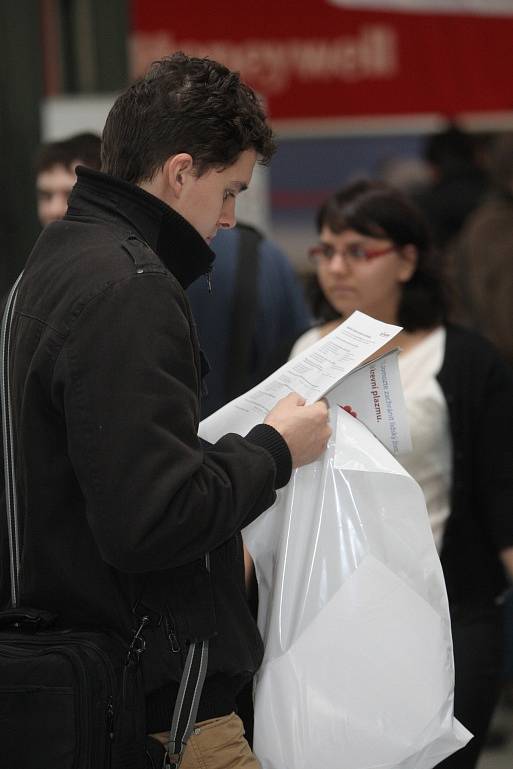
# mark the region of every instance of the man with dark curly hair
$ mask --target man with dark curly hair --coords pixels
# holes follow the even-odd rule
[[[220,63],[178,53],[155,64],[146,76],[120,95],[108,116],[102,140],[102,172],[80,167],[65,218],[46,226],[30,256],[20,283],[13,328],[13,409],[22,468],[19,484],[23,518],[22,569],[13,573],[20,605],[43,607],[57,616],[56,627],[100,627],[129,640],[139,655],[145,690],[147,753],[159,755],[151,765],[161,767],[166,748],[173,766],[253,769],[259,765],[243,736],[242,724],[235,714],[235,697],[262,661],[262,641],[246,601],[241,529],[272,505],[278,489],[288,482],[292,468],[315,460],[324,449],[330,433],[325,403],[309,406],[295,393],[280,401],[246,437],[229,434],[212,446],[198,439],[199,402],[204,368],[185,288],[200,276],[209,276],[214,256],[208,245],[219,229],[235,225],[235,199],[249,184],[256,159],[268,163],[275,146],[256,94]],[[37,741],[38,763],[18,761],[17,766],[51,766],[49,746],[42,732]],[[6,559],[1,559],[0,606],[9,606],[9,574]],[[0,549],[7,546],[7,531],[0,530]]]

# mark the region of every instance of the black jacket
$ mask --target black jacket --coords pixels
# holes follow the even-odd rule
[[[481,609],[492,606],[496,598],[507,586],[504,571],[497,552],[513,545],[513,374],[491,345],[474,333],[455,326],[448,326],[444,361],[437,378],[447,401],[453,454],[453,478],[451,490],[451,512],[444,535],[441,557],[449,598],[453,610]]]
[[[18,475],[22,525],[21,603],[57,613],[59,626],[99,625],[130,637],[145,614],[153,621],[145,631],[146,650],[142,656],[147,692],[154,692],[168,683],[168,690],[149,698],[149,729],[166,730],[187,641],[210,637],[209,676],[204,700],[213,700],[198,715],[208,717],[230,709],[229,697],[261,661],[262,643],[245,599],[240,530],[274,502],[276,488],[287,483],[291,469],[290,453],[279,433],[261,424],[245,438],[229,434],[213,446],[202,444],[197,436],[201,374],[199,347],[184,287],[209,269],[214,255],[194,228],[169,207],[140,188],[98,173],[80,168],[66,218],[45,228],[31,254],[20,287],[14,330],[13,377]],[[4,502],[2,498],[2,549],[0,593],[2,607],[10,601]],[[202,562],[206,551],[211,552],[210,575]]]

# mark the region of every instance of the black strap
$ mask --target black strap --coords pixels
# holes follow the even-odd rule
[[[194,728],[201,694],[206,674],[208,661],[208,640],[190,645],[183,675],[181,681],[178,695],[173,714],[169,740],[166,747],[167,751],[163,766],[167,769],[178,769],[188,740]]]
[[[188,740],[193,730],[198,710],[199,703],[208,665],[208,639],[190,644],[173,713],[170,733],[163,765],[163,769],[178,769]],[[210,555],[206,553],[205,558],[206,569],[210,572]]]
[[[239,238],[235,279],[233,297],[231,322],[225,385],[227,402],[232,400],[247,390],[250,385],[251,348],[255,330],[258,305],[258,277],[260,264],[259,251],[259,245],[263,236],[255,229],[247,225],[238,225]]]
[[[15,609],[18,605],[19,587],[20,555],[18,510],[14,454],[14,437],[11,384],[10,377],[10,357],[11,333],[13,322],[15,305],[19,285],[23,272],[18,277],[11,290],[8,297],[2,319],[0,337],[0,380],[2,411],[2,425],[4,460],[6,509],[9,544],[11,595],[12,604]]]

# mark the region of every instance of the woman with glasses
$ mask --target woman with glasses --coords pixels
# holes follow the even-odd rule
[[[398,459],[418,482],[424,492],[433,535],[443,566],[451,610],[455,663],[455,715],[475,736],[466,747],[439,765],[445,769],[473,769],[476,765],[499,693],[502,664],[502,623],[500,599],[507,586],[507,574],[513,576],[513,375],[494,349],[474,333],[446,323],[446,300],[427,225],[421,214],[407,198],[381,183],[357,182],[332,195],[322,206],[317,215],[318,243],[309,251],[315,270],[310,298],[319,324],[298,339],[291,353],[295,355],[332,330],[356,309],[404,329],[392,344],[401,346],[399,365],[412,434],[413,452]]]

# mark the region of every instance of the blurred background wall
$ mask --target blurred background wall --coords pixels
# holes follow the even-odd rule
[[[306,249],[314,237],[313,214],[321,199],[354,176],[384,176],[407,188],[423,185],[431,173],[423,157],[426,138],[453,121],[476,136],[484,137],[513,127],[513,93],[509,66],[513,37],[513,0],[297,0],[292,6],[270,0],[208,3],[204,0],[23,0],[0,4],[0,35],[2,42],[0,112],[2,208],[0,229],[3,289],[17,272],[38,232],[35,211],[33,160],[38,142],[62,138],[76,131],[100,130],[116,93],[155,59],[177,49],[218,58],[237,70],[263,95],[279,139],[279,149],[270,171],[261,171],[245,202],[241,199],[241,217],[257,224],[282,245],[299,271],[306,269]]]
[[[0,74],[0,294],[4,294],[23,264],[40,230],[36,214],[34,161],[40,142],[65,137],[74,132],[100,130],[116,91],[124,87],[128,81],[127,50],[130,14],[129,4],[123,0],[19,0],[8,2],[4,0],[0,5],[0,35],[2,64]]]
[[[18,272],[37,234],[38,228],[35,207],[34,182],[31,164],[31,155],[40,140],[40,106],[42,94],[41,69],[41,46],[39,8],[28,0],[21,0],[16,3],[0,3],[0,48],[3,60],[0,69],[0,293],[4,293]]]

